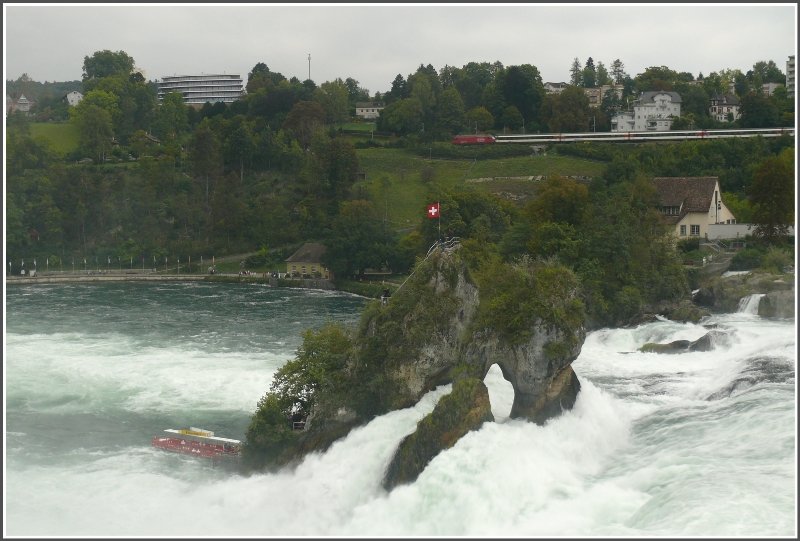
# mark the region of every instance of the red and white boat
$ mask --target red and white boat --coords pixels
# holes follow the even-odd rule
[[[242,442],[239,440],[215,436],[213,431],[193,427],[186,429],[166,429],[164,435],[154,436],[151,442],[152,446],[169,451],[206,458],[236,458],[240,456]]]

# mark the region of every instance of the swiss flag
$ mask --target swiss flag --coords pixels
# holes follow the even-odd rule
[[[427,205],[427,214],[428,218],[440,218],[440,209],[439,202]]]

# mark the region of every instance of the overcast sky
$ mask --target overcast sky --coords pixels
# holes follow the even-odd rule
[[[632,77],[652,66],[666,66],[674,71],[705,75],[728,68],[748,71],[756,62],[773,60],[784,73],[787,58],[796,52],[797,10],[795,4],[456,4],[424,5],[402,4],[183,4],[69,5],[4,4],[4,57],[5,79],[15,80],[25,72],[36,81],[81,80],[83,59],[99,50],[125,51],[150,81],[169,75],[228,73],[244,77],[259,61],[288,78],[309,78],[318,83],[351,77],[372,93],[388,91],[397,74],[407,77],[421,64],[431,64],[437,71],[446,65],[460,67],[470,62],[501,62],[504,66],[531,64],[537,67],[544,82],[569,82],[570,66],[577,57],[582,66],[589,57],[609,67],[618,58]]]

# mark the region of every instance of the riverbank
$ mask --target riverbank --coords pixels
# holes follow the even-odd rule
[[[6,276],[6,285],[21,285],[67,283],[106,282],[131,281],[204,281],[208,276],[193,274],[173,274],[109,273],[75,274],[38,274],[34,276],[25,275],[15,276]]]
[[[199,274],[172,274],[152,272],[132,272],[128,271],[118,272],[73,273],[39,273],[33,275],[6,276],[6,285],[63,284],[78,283],[121,282],[183,282],[246,283],[260,284],[277,287],[342,291],[369,298],[378,298],[384,287],[383,283],[345,282],[338,284],[322,279],[290,279],[276,278],[263,273],[244,275],[235,273]],[[392,285],[392,290],[397,286]]]

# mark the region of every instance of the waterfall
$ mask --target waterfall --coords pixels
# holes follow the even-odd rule
[[[757,294],[752,294],[742,298],[739,302],[737,312],[758,315],[758,309],[761,299],[766,294],[759,293]]]

